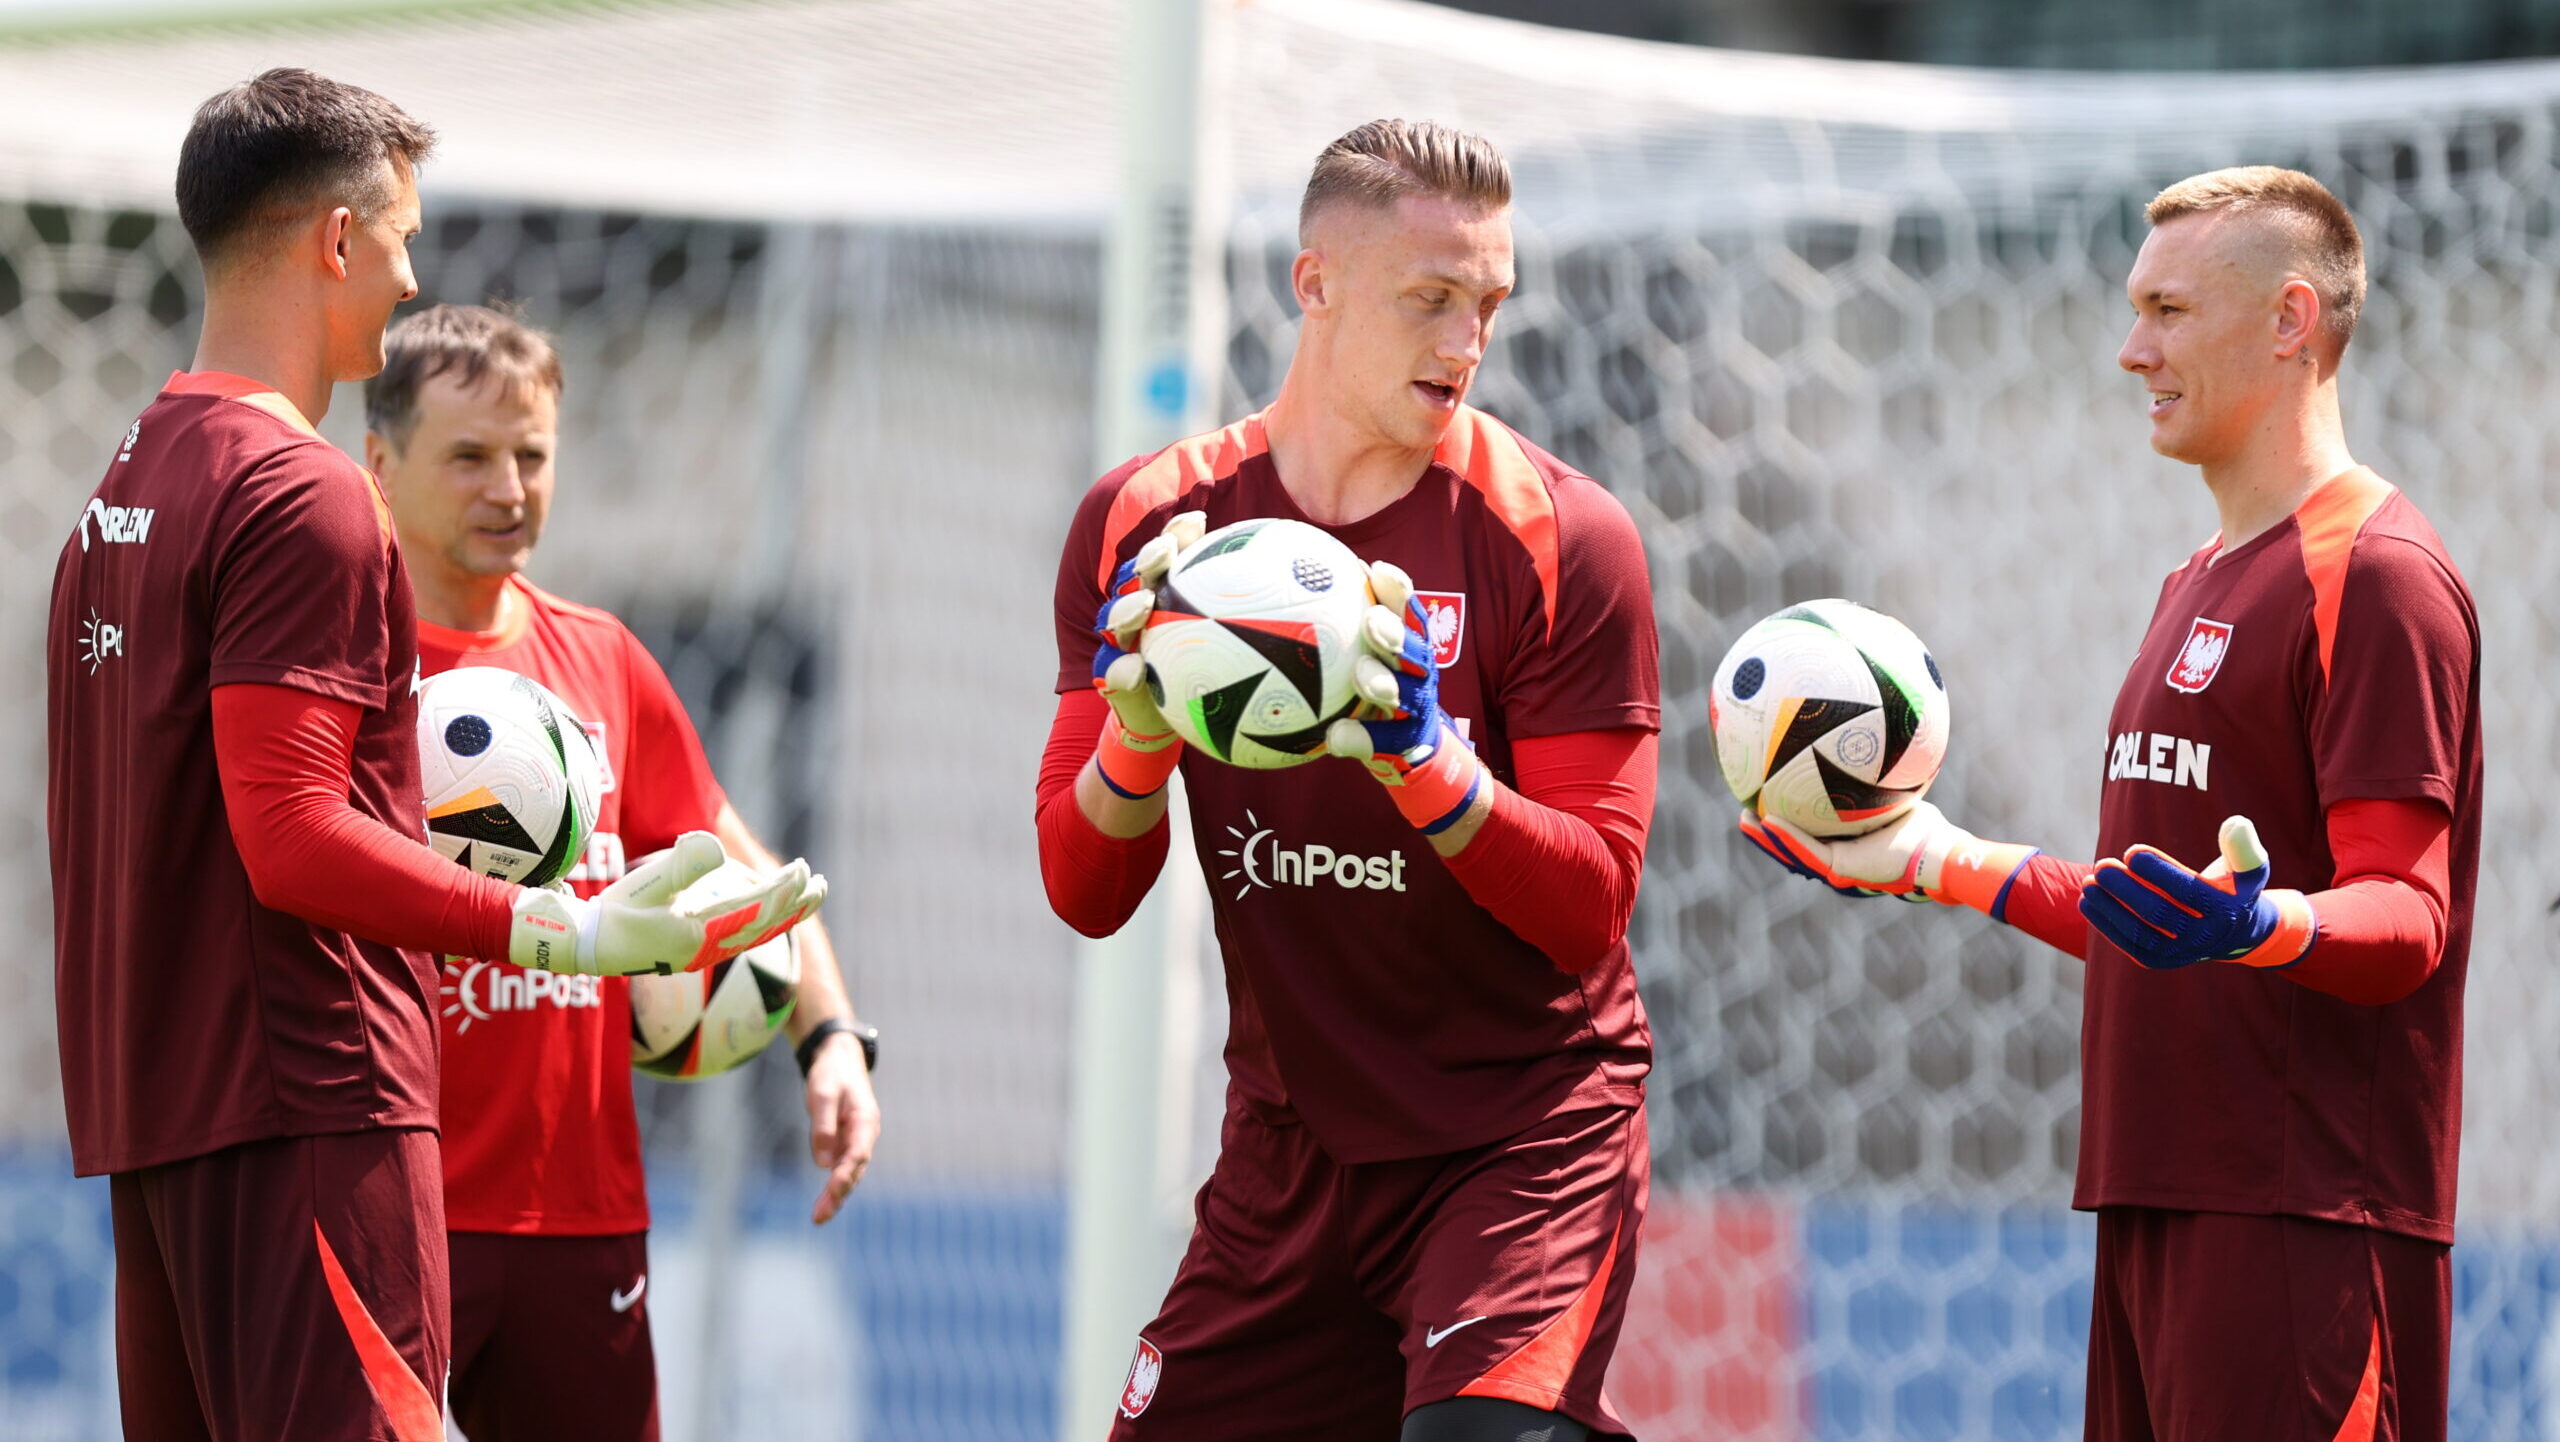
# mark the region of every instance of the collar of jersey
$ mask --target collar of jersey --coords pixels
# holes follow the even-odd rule
[[[264,383],[234,374],[216,371],[194,372],[174,371],[163,389],[164,394],[183,395],[204,395],[240,401],[273,415],[303,433],[316,437],[320,434],[316,428],[287,397]]]
[[[500,596],[500,613],[496,626],[486,631],[471,631],[448,627],[420,618],[416,622],[419,639],[423,642],[463,654],[485,654],[507,649],[522,639],[529,628],[534,607],[522,576],[510,576]]]

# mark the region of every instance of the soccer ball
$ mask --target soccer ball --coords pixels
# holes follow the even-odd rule
[[[1251,769],[1290,768],[1322,754],[1327,726],[1350,713],[1357,700],[1351,673],[1360,625],[1373,600],[1365,565],[1341,542],[1315,526],[1287,519],[1254,519],[1212,530],[1177,557],[1159,589],[1154,611],[1139,641],[1149,692],[1183,740],[1216,760]]]
[[[801,967],[796,932],[788,932],[732,958],[700,971],[664,976],[640,975],[629,978],[633,1066],[644,1072],[671,1080],[697,1080],[729,1071],[753,1059],[782,1028],[796,1002]],[[696,882],[679,900],[734,895],[759,878],[746,865],[731,859]]]
[[[582,857],[598,813],[603,770],[591,740],[575,715],[555,694],[530,678],[496,667],[463,667],[428,678],[418,691],[417,724],[430,842],[438,852],[481,874],[528,886],[544,886],[564,878]]]
[[[1948,738],[1949,702],[1937,665],[1917,636],[1890,616],[1845,600],[1825,599],[1788,607],[1755,624],[1734,644],[1717,669],[1710,692],[1711,727],[1723,775],[1737,799],[1817,837],[1851,837],[1892,822],[1923,796],[1940,768]]]

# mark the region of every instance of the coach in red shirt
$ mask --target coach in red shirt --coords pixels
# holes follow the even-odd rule
[[[57,1020],[74,1168],[112,1175],[118,1383],[127,1438],[436,1442],[447,1347],[445,1238],[436,1138],[435,950],[593,973],[707,965],[795,923],[824,893],[799,867],[731,903],[678,909],[675,892],[723,857],[717,839],[697,832],[594,899],[514,887],[452,867],[426,846],[415,725],[416,638],[408,582],[383,500],[368,475],[314,431],[335,384],[379,369],[384,321],[415,290],[406,248],[420,226],[414,174],[432,134],[382,97],[302,71],[278,69],[217,95],[200,109],[179,156],[177,206],[206,271],[204,327],[195,358],[125,432],[60,552],[48,629],[48,827],[54,903]]]
[[[2336,375],[2366,292],[2360,237],[2344,206],[2307,174],[2254,166],[2199,175],[2162,191],[2126,291],[2136,318],[2118,359],[2145,384],[2155,450],[2200,466],[2223,528],[2168,579],[2109,721],[2095,868],[1969,836],[1929,807],[1869,838],[1822,844],[1775,820],[1745,816],[1745,833],[1784,864],[1842,887],[1969,904],[2087,959],[2077,1204],[2100,1217],[2085,1434],[2098,1442],[2196,1442],[2200,1439],[2437,1442],[2446,1432],[2464,985],[2477,865],[2482,778],[2478,627],[2469,589],[2416,505],[2346,451]]]
[[[657,1383],[646,1293],[648,1207],[632,1088],[629,982],[617,977],[547,977],[501,962],[455,957],[444,960],[442,1135],[453,1294],[452,1410],[471,1442],[566,1438],[635,1442],[658,1436]],[[436,305],[404,317],[387,334],[385,367],[366,384],[366,460],[383,482],[417,596],[420,670],[428,677],[464,664],[502,667],[536,679],[560,696],[588,728],[605,763],[604,792],[587,852],[567,881],[589,895],[621,878],[628,862],[696,829],[714,832],[730,854],[765,869],[776,864],[726,800],[682,704],[660,665],[614,615],[550,595],[521,575],[545,529],[557,473],[561,361],[548,338],[491,307]],[[811,1219],[830,1220],[868,1164],[880,1122],[865,1061],[873,1036],[854,1019],[826,930],[815,922],[800,930],[802,978],[789,1030],[805,1073],[813,1158],[830,1172]]]

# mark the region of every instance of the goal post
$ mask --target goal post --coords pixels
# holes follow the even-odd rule
[[[1080,948],[1069,1066],[1071,1082],[1067,1249],[1058,1437],[1064,1442],[1102,1435],[1116,1406],[1135,1339],[1161,1297],[1189,1229],[1196,1062],[1205,897],[1178,778],[1170,794],[1171,843],[1164,874],[1134,917],[1115,934]],[[1213,426],[1224,373],[1228,177],[1224,104],[1210,103],[1224,62],[1227,0],[1129,0],[1121,81],[1121,187],[1105,247],[1094,473]]]

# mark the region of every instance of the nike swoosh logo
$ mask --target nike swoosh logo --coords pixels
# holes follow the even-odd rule
[[[612,1308],[615,1313],[625,1313],[638,1301],[647,1288],[647,1278],[644,1273],[627,1293],[619,1290],[612,1291],[610,1299]]]
[[[1426,1329],[1426,1348],[1435,1348],[1449,1336],[1462,1329],[1487,1319],[1481,1315],[1452,1324],[1444,1329]]]

